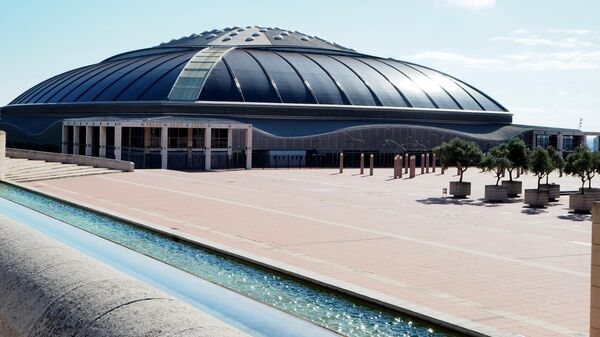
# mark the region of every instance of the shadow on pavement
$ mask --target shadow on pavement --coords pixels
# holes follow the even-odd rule
[[[569,213],[571,214],[558,216],[556,217],[562,220],[579,221],[577,222],[586,221],[591,221],[591,215],[589,214],[585,214]]]

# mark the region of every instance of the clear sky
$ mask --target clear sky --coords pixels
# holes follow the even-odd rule
[[[130,0],[74,1],[3,0],[0,9],[0,105],[6,104],[28,88],[49,77],[76,67],[98,62],[117,53],[152,46],[171,39],[216,28],[251,25],[275,26],[319,36],[364,53],[420,63],[451,74],[483,90],[514,113],[516,123],[577,128],[582,117],[584,130],[600,131],[600,0],[467,0],[311,1],[270,1]]]

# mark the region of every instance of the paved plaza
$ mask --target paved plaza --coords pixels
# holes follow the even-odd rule
[[[452,169],[442,175],[438,172],[418,176],[413,179],[391,179],[392,169],[375,169],[375,176],[359,175],[358,169],[347,169],[340,175],[337,170],[329,169],[225,171],[221,172],[186,172],[163,170],[137,170],[132,173],[76,177],[27,183],[32,187],[72,200],[166,227],[184,235],[188,235],[290,268],[402,306],[446,319],[497,336],[586,336],[589,325],[590,255],[591,225],[590,216],[569,214],[568,197],[562,196],[559,202],[544,210],[525,209],[521,201],[504,204],[490,204],[482,201],[484,185],[495,183],[494,176],[469,169],[464,178],[473,183],[473,196],[467,200],[443,199],[442,192],[456,171]],[[576,190],[579,184],[577,178],[552,176],[552,180],[560,183],[563,190]],[[523,177],[525,188],[535,187],[536,177]]]

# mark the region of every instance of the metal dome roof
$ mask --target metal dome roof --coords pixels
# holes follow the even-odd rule
[[[10,104],[30,104],[131,101],[202,101],[288,103],[397,107],[433,109],[495,111],[507,111],[504,107],[477,89],[453,77],[426,67],[406,62],[369,56],[306,34],[274,28],[256,27],[234,27],[195,34],[151,48],[120,54],[99,63],[69,71],[49,79],[33,87],[15,99]]]

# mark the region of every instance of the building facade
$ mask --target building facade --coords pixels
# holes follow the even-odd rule
[[[512,124],[512,115],[505,107],[477,88],[449,75],[421,65],[363,54],[317,37],[280,28],[248,26],[212,30],[164,43],[157,46],[116,55],[96,64],[71,70],[51,78],[29,89],[0,110],[0,128],[7,130],[9,146],[133,160],[138,168],[204,169],[259,166],[335,166],[338,152],[350,154],[375,153],[381,160],[380,165],[389,165],[394,154],[426,152],[454,136],[476,141],[484,150],[513,137],[522,137],[531,147],[552,145],[566,153],[583,142],[585,134],[577,130],[547,128]]]

